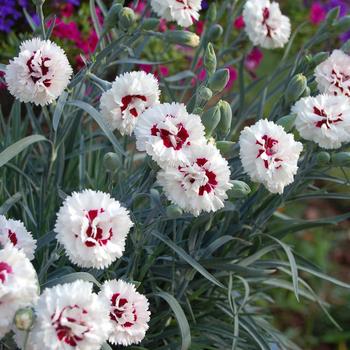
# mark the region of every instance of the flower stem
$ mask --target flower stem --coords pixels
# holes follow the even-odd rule
[[[40,23],[41,33],[43,40],[46,40],[46,34],[44,18],[43,9],[43,1],[38,0],[36,4],[36,8]]]

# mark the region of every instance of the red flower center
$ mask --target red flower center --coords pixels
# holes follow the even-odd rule
[[[318,109],[318,108],[314,106],[313,110],[314,114],[318,115],[318,116],[322,117],[322,119],[316,122],[315,125],[316,127],[320,128],[324,125],[326,125],[326,128],[330,130],[331,124],[335,124],[344,120],[340,117],[342,117],[342,113],[338,114],[338,115],[335,119],[331,119],[323,109]]]
[[[16,246],[18,241],[16,233],[10,230],[8,230],[8,237],[10,241],[11,241],[14,246]]]
[[[36,51],[35,51],[31,57],[27,62],[26,64],[28,68],[30,75],[31,78],[34,83],[36,83],[44,76],[49,72],[49,68],[47,67],[45,63],[51,59],[47,57],[45,57],[41,58],[41,63],[39,64],[34,64],[34,62]],[[45,79],[43,82],[44,86],[49,87],[51,86],[51,79]]]
[[[89,332],[89,328],[87,324],[83,321],[84,315],[88,313],[86,310],[79,307],[77,304],[73,306],[68,306],[64,307],[60,313],[51,315],[52,324],[56,331],[58,339],[73,347],[77,346],[79,342],[83,340],[86,333]]]
[[[267,33],[267,37],[272,37],[272,32],[274,29],[274,28],[270,26],[267,22],[270,17],[270,13],[269,8],[265,7],[263,10],[263,19],[262,23],[265,27],[266,25]]]
[[[333,68],[331,75],[331,76],[333,79],[333,80],[332,84],[337,88],[340,90],[341,94],[343,94],[348,97],[350,97],[350,84],[349,79],[350,81],[350,76],[345,74],[341,72],[338,72],[334,69]],[[339,94],[335,91],[334,94],[336,96]]]
[[[192,9],[192,8],[189,4],[188,6],[187,0],[185,3],[185,0],[176,0],[176,2],[184,5],[184,8],[182,9]]]
[[[131,104],[137,99],[139,99],[145,102],[147,101],[147,100],[146,96],[140,95],[126,95],[128,96],[124,96],[121,101],[122,103],[121,110],[122,114],[129,106]],[[134,107],[129,110],[129,111],[132,116],[136,118],[139,114],[136,108]]]
[[[261,146],[258,151],[257,157],[255,158],[262,158],[264,163],[265,168],[268,169],[270,164],[273,159],[275,163],[276,162],[282,162],[282,159],[278,158],[274,158],[276,151],[275,147],[278,143],[278,141],[266,135],[265,134],[262,138],[263,142],[261,142],[257,140],[256,143],[257,145]],[[282,165],[278,165],[275,169],[279,169]]]
[[[7,277],[7,275],[13,272],[12,267],[5,262],[0,261],[0,282],[3,283],[6,281]]]
[[[112,311],[110,313],[110,318],[114,321],[122,326],[127,328],[132,327],[137,320],[136,310],[133,304],[130,304],[127,299],[120,296],[120,293],[115,293],[111,298],[111,307]]]
[[[159,136],[163,141],[164,146],[167,148],[172,148],[175,150],[180,150],[186,142],[189,136],[189,134],[185,127],[184,127],[182,123],[176,125],[177,131],[176,133],[172,133],[172,132],[166,129],[162,128],[158,128],[157,124],[153,125],[152,129],[151,130],[151,135],[154,136]],[[187,142],[187,145],[190,145],[190,142]]]
[[[106,232],[99,226],[99,224],[96,225],[94,222],[98,215],[104,212],[103,208],[99,209],[96,209],[90,210],[86,213],[86,217],[89,221],[89,225],[86,231],[86,235],[90,239],[84,242],[87,247],[92,247],[98,244],[101,246],[106,245],[113,235],[112,229],[108,229],[110,230]]]
[[[204,178],[207,182],[199,186],[198,193],[199,196],[203,196],[205,192],[208,193],[212,192],[218,184],[217,180],[216,175],[213,171],[208,170],[205,166],[208,162],[209,161],[205,158],[199,158],[195,161],[199,168],[200,166],[201,174],[199,175],[204,175]],[[201,181],[203,180],[203,176],[201,176],[197,177],[193,172],[189,172],[188,168],[183,167],[179,167],[180,172],[184,172],[184,178],[190,182],[191,184],[195,184],[196,181]]]

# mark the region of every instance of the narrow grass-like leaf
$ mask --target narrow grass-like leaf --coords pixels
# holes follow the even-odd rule
[[[60,119],[62,115],[65,104],[67,99],[68,93],[67,91],[64,91],[59,98],[54,112],[53,119],[53,130],[56,131],[58,127]]]
[[[98,286],[99,287],[101,287],[101,284],[97,281],[95,277],[89,273],[85,272],[77,272],[70,274],[48,281],[41,286],[44,288],[52,287],[58,284],[71,283],[75,281],[80,280],[91,282]]]
[[[115,151],[125,155],[125,153],[116,137],[115,136],[110,128],[97,110],[89,104],[85,102],[81,101],[74,100],[67,103],[70,105],[72,105],[80,108],[89,114],[97,123],[103,131],[106,136],[110,141],[114,147]]]
[[[34,143],[42,141],[48,141],[44,136],[40,135],[32,135],[24,138],[16,142],[8,147],[3,151],[0,154],[0,168],[13,158],[15,157],[21,152]]]
[[[5,215],[11,207],[19,201],[22,197],[21,193],[19,192],[16,193],[5,201],[1,206],[0,209],[0,215]]]
[[[153,231],[150,233],[162,241],[171,248],[183,259],[207,279],[216,285],[222,288],[226,287],[220,282],[201,265],[189,255],[180,247],[171,241],[166,237],[162,235],[158,232]]]
[[[174,313],[178,323],[178,325],[180,329],[182,341],[181,350],[186,350],[190,349],[191,343],[191,336],[190,327],[188,321],[184,312],[182,308],[178,302],[173,296],[168,293],[161,291],[163,292],[155,293],[155,296],[158,296],[165,300],[169,305]]]

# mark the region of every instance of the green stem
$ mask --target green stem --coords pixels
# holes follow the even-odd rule
[[[45,24],[43,10],[43,1],[39,0],[37,0],[36,8],[38,16],[39,16],[40,23],[41,33],[43,40],[46,40],[46,35]]]

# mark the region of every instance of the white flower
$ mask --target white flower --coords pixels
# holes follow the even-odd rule
[[[177,165],[186,161],[186,150],[196,144],[204,144],[206,141],[204,135],[204,127],[199,116],[187,113],[185,105],[177,103],[165,103],[149,109],[142,114],[135,129],[136,141],[136,146],[139,151],[146,151],[160,166]]]
[[[18,249],[22,250],[29,260],[33,260],[36,247],[36,240],[32,236],[27,230],[22,222],[17,220],[9,219],[2,215],[0,215],[0,244],[4,246],[8,243],[10,243]]]
[[[149,304],[147,298],[143,295],[137,292],[133,284],[125,282],[122,280],[111,280],[105,282],[99,295],[108,301],[110,306],[110,317],[112,325],[112,330],[109,337],[109,342],[116,345],[122,345],[126,346],[140,343],[145,336],[145,334],[149,327],[148,323],[150,319]]]
[[[125,246],[126,237],[133,224],[130,219],[128,211],[121,206],[119,202],[110,197],[110,195],[99,191],[85,190],[79,193],[75,192],[70,196],[66,198],[57,215],[57,219],[55,229],[57,233],[57,240],[65,247],[66,253],[71,261],[79,266],[84,267],[105,268],[122,256]]]
[[[263,119],[259,121],[251,127],[245,127],[241,133],[239,141],[240,147],[240,156],[245,172],[249,174],[253,181],[262,183],[270,192],[282,194],[285,186],[293,182],[295,173],[297,173],[299,156],[303,148],[301,143],[294,140],[294,136],[285,132],[282,126],[280,126],[271,121]]]
[[[9,331],[13,324],[14,316],[17,310],[24,307],[31,306],[35,303],[38,297],[39,290],[37,276],[33,266],[23,252],[12,246],[12,244],[8,244],[2,249],[0,249],[0,339]]]
[[[179,25],[183,27],[187,27],[193,24],[193,20],[199,20],[199,12],[201,8],[201,0],[151,0],[151,4],[152,8],[157,15],[169,21],[176,21]]]
[[[96,294],[92,292],[93,284],[85,281],[77,280],[75,282],[56,286],[44,290],[35,308],[36,318],[34,326],[27,342],[26,350],[99,350],[104,342],[108,339],[108,335],[111,329],[109,317],[109,307],[107,302]],[[16,331],[16,335],[15,339],[18,346],[22,349],[24,348],[24,332],[20,332]]]
[[[248,0],[245,4],[243,12],[243,16],[245,24],[245,29],[249,38],[254,45],[259,45],[264,48],[270,49],[283,47],[288,42],[291,32],[291,26],[289,18],[281,13],[279,4],[275,2],[270,3],[270,0]]]
[[[214,145],[208,144],[209,145],[194,146],[190,149],[187,155],[188,159],[182,166],[172,167],[167,167],[158,173],[158,182],[163,188],[167,196],[172,202],[180,207],[184,210],[197,216],[203,211],[207,212],[216,211],[224,206],[224,200],[227,199],[226,191],[232,187],[230,180],[230,170],[227,162],[221,155]]]
[[[34,38],[23,42],[20,47],[20,51],[19,55],[9,62],[6,68],[6,73],[5,77],[10,93],[23,102],[31,102],[37,105],[45,105],[52,102],[59,97],[68,84],[73,71],[63,50],[54,43],[48,40],[44,41],[38,38]]]
[[[328,59],[327,59],[317,66],[315,70],[315,76],[319,91],[323,93],[334,95],[344,95],[350,98],[350,56],[346,54],[340,50],[334,50]]]
[[[333,149],[341,147],[342,142],[350,142],[350,108],[349,99],[343,95],[336,96],[328,95],[319,95],[316,97],[305,97],[298,101],[292,108],[292,112],[298,114],[295,123],[296,127],[300,134],[304,139],[314,141],[321,147],[328,149]]]
[[[160,93],[157,79],[155,78],[153,74],[148,74],[142,71],[138,72],[127,72],[117,77],[113,83],[111,89],[110,89],[102,94],[100,102],[101,113],[113,130],[118,129],[122,135],[131,135],[134,129],[140,115],[148,108],[159,103],[159,99]]]

